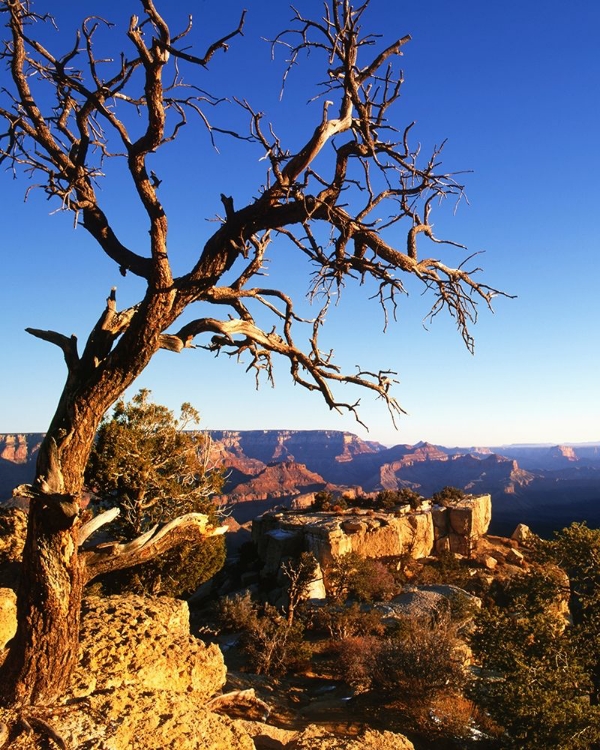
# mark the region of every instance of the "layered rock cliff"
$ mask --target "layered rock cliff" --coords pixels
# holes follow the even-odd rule
[[[275,573],[284,557],[297,556],[302,551],[311,551],[321,565],[327,565],[332,560],[353,551],[367,558],[396,557],[408,554],[415,559],[447,550],[468,556],[473,552],[479,539],[487,532],[491,519],[491,498],[488,494],[464,498],[446,507],[426,507],[420,511],[408,511],[399,515],[355,509],[344,513],[274,512],[264,514],[253,521],[252,538],[264,567],[265,573]]]
[[[336,489],[328,484],[319,474],[309,471],[305,465],[292,461],[283,461],[276,463],[272,463],[247,481],[236,485],[228,495],[228,501],[233,502],[274,499],[294,496],[309,492],[317,492],[324,489]]]

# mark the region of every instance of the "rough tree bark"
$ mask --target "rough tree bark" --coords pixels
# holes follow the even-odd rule
[[[417,243],[423,237],[437,244],[457,244],[436,238],[430,220],[431,207],[442,198],[462,196],[462,186],[439,168],[440,148],[423,161],[420,146],[410,147],[411,125],[399,132],[388,120],[388,111],[399,97],[403,76],[395,64],[409,36],[379,47],[374,36],[363,36],[360,25],[369,1],[354,9],[348,0],[328,0],[323,20],[306,19],[298,11],[290,29],[274,40],[274,48],[284,45],[291,67],[306,53],[323,54],[322,116],[308,131],[303,147],[291,154],[247,101],[229,105],[252,122],[247,139],[265,154],[268,173],[259,198],[236,210],[232,196],[220,196],[225,214],[188,273],[174,278],[169,259],[167,216],[157,193],[160,182],[147,163],[150,156],[177,136],[192,114],[199,114],[212,139],[219,131],[203,110],[223,100],[183,84],[178,70],[184,65],[204,73],[209,61],[243,30],[244,14],[235,30],[210,45],[202,57],[180,48],[190,27],[174,37],[152,0],[140,0],[142,17],[132,16],[123,55],[96,53],[97,30],[109,26],[97,15],[84,20],[68,53],[56,55],[35,31],[52,20],[26,0],[0,0],[8,34],[1,55],[8,67],[0,97],[0,159],[17,173],[35,174],[39,186],[66,211],[70,211],[121,273],[145,279],[146,292],[137,305],[119,312],[114,289],[81,354],[76,339],[50,330],[28,329],[30,333],[61,348],[67,367],[67,381],[39,455],[34,483],[22,491],[30,496],[30,513],[18,605],[18,630],[0,674],[0,686],[5,704],[51,703],[65,690],[77,655],[80,603],[84,584],[97,574],[145,560],[181,542],[219,532],[206,527],[206,518],[189,516],[130,545],[111,545],[81,552],[80,498],[85,466],[100,419],[161,348],[179,353],[203,337],[208,352],[249,356],[250,367],[271,377],[272,354],[287,358],[294,382],[321,394],[330,408],[357,413],[358,404],[339,401],[331,388],[341,383],[353,384],[380,396],[393,414],[402,410],[390,392],[393,370],[342,372],[317,341],[330,301],[346,283],[371,279],[385,313],[394,311],[406,276],[416,278],[432,296],[431,318],[444,308],[451,313],[468,348],[474,346],[468,325],[476,320],[478,300],[488,307],[498,291],[473,278],[478,268],[450,267],[435,257],[419,258]],[[126,248],[102,206],[103,161],[122,158],[149,225],[146,254]],[[261,271],[271,245],[283,243],[305,257],[313,280],[312,297],[324,300],[312,321],[301,320],[285,290],[264,287]],[[197,301],[225,313],[222,317],[199,317],[173,330],[180,315]],[[405,247],[393,247],[386,231],[405,224]],[[315,160],[329,154],[329,174],[317,173]],[[257,325],[257,312],[273,316],[272,330]],[[137,138],[128,129],[127,108],[135,112]],[[304,346],[297,343],[296,330],[307,330]]]

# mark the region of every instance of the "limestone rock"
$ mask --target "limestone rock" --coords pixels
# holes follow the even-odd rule
[[[520,523],[517,526],[511,536],[511,539],[515,540],[520,543],[525,543],[532,533],[530,528],[525,524]]]
[[[269,725],[259,721],[252,721],[240,719],[235,719],[234,724],[244,730],[253,740],[256,746],[260,748],[269,748],[278,749],[287,748],[289,744],[297,738],[299,733],[297,730],[286,729]]]
[[[388,620],[402,620],[421,623],[429,625],[435,622],[443,615],[450,611],[450,603],[446,596],[436,591],[427,590],[423,587],[410,587],[405,588],[402,593],[396,596],[388,603],[375,605],[376,609],[382,612]]]
[[[515,549],[510,549],[506,555],[506,559],[507,563],[521,567],[525,565],[525,559],[523,554],[519,551]]]
[[[0,650],[4,649],[6,645],[15,635],[17,622],[16,619],[16,594],[11,588],[0,588]]]
[[[36,715],[43,719],[63,741],[66,748],[81,750],[255,750],[254,742],[246,730],[236,722],[207,710],[194,702],[193,696],[169,691],[138,691],[134,686],[109,693],[98,693],[91,696],[83,703],[49,709],[36,709]],[[38,750],[50,746],[47,737],[23,734],[11,743],[11,750]],[[0,719],[7,720],[1,712]]]
[[[480,560],[480,562],[486,569],[491,571],[495,570],[498,564],[498,560],[490,555],[484,555]]]
[[[277,572],[283,557],[298,555],[303,549],[312,552],[320,564],[326,566],[333,560],[353,551],[366,558],[395,557],[407,554],[416,559],[428,556],[434,551],[440,552],[446,550],[468,556],[472,554],[480,537],[486,533],[491,519],[491,499],[489,495],[467,497],[447,507],[429,507],[397,515],[385,512],[361,511],[357,509],[344,513],[306,511],[284,512],[268,512],[252,521],[252,538],[264,567],[264,574]]]
[[[242,726],[207,709],[205,703],[224,686],[226,670],[221,652],[216,645],[208,646],[189,634],[189,614],[186,602],[165,598],[131,596],[89,597],[83,601],[79,664],[63,704],[40,710],[46,712],[44,719],[70,748],[96,750],[254,750],[254,742]],[[22,736],[11,745],[16,749],[42,747],[37,738]]]
[[[189,634],[189,610],[185,602],[164,597],[155,598],[131,596],[91,597],[83,601],[79,666],[74,673],[71,690],[74,696],[80,698],[96,692],[134,685],[141,691],[166,690],[183,693],[194,691],[198,701],[207,700],[222,688],[226,679],[226,670],[220,649],[214,644],[208,646]]]
[[[306,588],[304,599],[313,601],[326,599],[326,590],[324,580],[323,571],[320,565],[317,564],[311,581]]]
[[[336,736],[319,727],[310,725],[296,739],[287,745],[288,750],[414,750],[414,745],[403,735],[385,731],[368,730],[354,738]]]

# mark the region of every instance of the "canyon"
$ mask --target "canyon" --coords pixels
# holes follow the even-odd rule
[[[375,493],[381,490],[409,488],[427,498],[445,486],[455,486],[471,494],[492,494],[494,511],[491,528],[492,533],[510,534],[517,523],[524,522],[543,536],[574,521],[587,520],[591,526],[600,526],[600,443],[580,445],[520,445],[450,448],[423,442],[416,445],[399,444],[390,448],[347,432],[326,430],[211,431],[211,462],[226,469],[227,481],[221,502],[231,506],[236,520],[243,522],[276,505],[307,505],[317,491],[324,490],[337,494]],[[38,447],[43,437],[40,433],[0,434],[0,501],[9,501],[13,487],[31,480]]]

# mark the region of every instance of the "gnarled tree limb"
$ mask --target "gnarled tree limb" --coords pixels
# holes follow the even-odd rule
[[[116,570],[126,568],[146,562],[163,553],[185,542],[200,542],[207,537],[216,536],[226,533],[227,526],[213,527],[207,515],[198,513],[190,513],[175,519],[160,527],[156,526],[130,543],[106,543],[80,553],[80,561],[83,568],[84,579],[88,582],[99,575]]]

